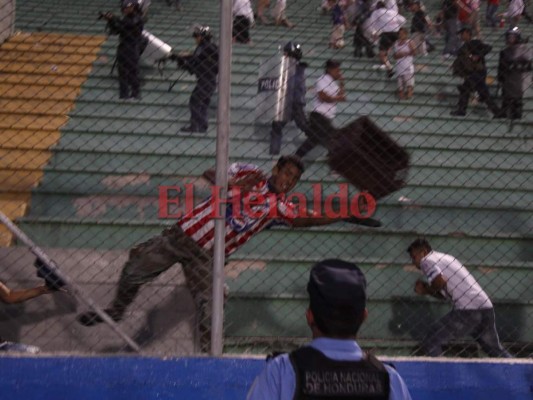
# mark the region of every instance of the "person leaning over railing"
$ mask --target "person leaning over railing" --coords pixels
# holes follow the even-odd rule
[[[104,309],[114,321],[122,320],[127,307],[133,302],[141,286],[151,281],[177,263],[181,264],[190,290],[197,307],[197,316],[204,349],[209,339],[213,253],[215,230],[215,221],[219,211],[219,201],[225,201],[227,205],[225,209],[225,253],[227,257],[232,254],[254,236],[264,230],[277,225],[283,225],[294,228],[327,225],[342,221],[359,225],[376,226],[372,218],[360,219],[354,216],[324,216],[304,207],[299,208],[285,197],[297,184],[304,170],[303,164],[297,156],[282,156],[272,170],[271,174],[268,178],[257,166],[251,164],[235,163],[228,168],[228,194],[226,200],[216,199],[214,194],[184,213],[175,223],[160,234],[134,247],[129,253],[129,257],[122,269],[116,294],[109,307]],[[95,312],[90,311],[78,316],[78,320],[82,325],[89,326],[95,325],[104,321]],[[214,184],[214,170],[207,170],[203,176]],[[250,205],[248,210],[234,206],[235,202]]]

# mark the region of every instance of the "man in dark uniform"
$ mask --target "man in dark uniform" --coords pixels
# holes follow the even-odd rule
[[[296,350],[289,354],[283,354],[270,359],[262,373],[255,380],[248,394],[247,400],[316,399],[361,399],[410,400],[411,396],[402,378],[394,368],[381,362],[361,349],[356,340],[357,332],[369,313],[366,308],[366,279],[363,273],[355,264],[336,259],[329,259],[317,263],[311,270],[307,289],[309,296],[309,306],[306,312],[307,323],[311,330],[313,339],[309,344]]]
[[[117,51],[117,62],[119,81],[119,97],[122,99],[140,99],[139,61],[140,61],[141,48],[143,25],[143,21],[139,11],[139,6],[137,0],[123,0],[121,9],[124,16],[122,20],[111,13],[106,13],[100,16],[107,20],[110,33],[119,35],[119,45]]]
[[[197,44],[197,47],[192,55],[188,57],[176,56],[177,61],[180,66],[196,76],[198,82],[191,95],[189,105],[191,114],[190,125],[185,127],[181,128],[181,132],[189,132],[206,133],[208,126],[208,109],[212,96],[215,92],[218,72],[218,47],[212,41],[212,34],[210,28],[206,26],[196,26],[192,35]]]
[[[507,47],[500,52],[498,71],[498,80],[502,87],[502,115],[512,119],[522,119],[523,97],[525,91],[531,83],[532,59],[532,51],[528,44],[523,42],[521,37],[521,33],[517,26],[506,32],[506,39]]]
[[[472,40],[472,30],[468,25],[459,30],[463,43],[452,66],[453,74],[463,78],[464,82],[458,86],[459,92],[459,99],[456,109],[450,113],[453,116],[465,116],[470,96],[473,91],[479,93],[479,100],[485,103],[496,119],[501,116],[500,110],[490,95],[486,80],[487,72],[485,60],[485,56],[491,51],[492,47],[484,43],[480,40]]]
[[[289,86],[288,90],[291,98],[291,112],[289,120],[293,120],[300,130],[306,132],[308,128],[308,121],[305,113],[306,95],[306,83],[305,70],[309,64],[300,61],[302,57],[302,50],[300,45],[289,41],[284,47],[284,56],[292,58],[296,61],[294,73],[289,79]],[[272,155],[276,155],[280,153],[282,137],[282,130],[288,121],[275,121],[272,123],[270,153]]]

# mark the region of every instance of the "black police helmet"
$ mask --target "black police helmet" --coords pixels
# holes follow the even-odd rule
[[[295,60],[299,60],[302,58],[303,54],[302,49],[300,44],[291,42],[289,42],[284,46],[283,50],[288,56],[297,59]]]
[[[123,0],[121,3],[121,9],[125,9],[131,6],[133,6],[136,11],[139,7],[139,2],[136,0]]]
[[[196,38],[197,37],[199,37],[205,40],[211,40],[212,38],[212,33],[209,27],[209,26],[196,25],[195,27],[194,25],[192,36]]]
[[[517,40],[515,41],[520,42],[521,40],[521,32],[519,28],[515,26],[507,30],[505,34],[506,39],[507,39],[511,36],[517,37],[516,38]]]

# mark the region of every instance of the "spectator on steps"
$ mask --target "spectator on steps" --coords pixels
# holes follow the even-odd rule
[[[233,0],[233,29],[232,34],[234,42],[245,44],[249,44],[251,42],[250,33],[250,29],[254,22],[254,17],[252,8],[250,0]]]
[[[413,57],[416,53],[415,46],[409,38],[408,33],[406,28],[402,27],[399,31],[399,37],[394,46],[393,54],[396,61],[396,73],[398,84],[398,97],[400,100],[405,99],[411,99],[413,95],[415,79],[414,74],[414,66]]]
[[[397,39],[399,29],[405,24],[406,19],[396,11],[391,9],[387,9],[382,1],[379,1],[376,6],[376,10],[372,12],[371,16],[365,24],[368,28],[374,37],[379,37],[379,58],[389,77],[393,77],[392,65],[388,58],[388,53]]]

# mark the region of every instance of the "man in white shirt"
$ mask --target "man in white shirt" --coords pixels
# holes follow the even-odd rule
[[[319,143],[327,149],[329,146],[329,140],[336,130],[332,123],[336,113],[336,106],[338,102],[346,101],[346,96],[344,88],[344,79],[340,67],[340,62],[330,59],[325,63],[325,73],[317,81],[315,87],[316,96],[313,109],[309,117],[309,128],[306,133],[307,138],[295,153],[298,157],[302,158]]]
[[[473,337],[490,357],[512,357],[502,346],[496,330],[493,305],[489,298],[474,278],[459,260],[450,255],[433,251],[428,241],[424,239],[416,239],[407,250],[415,266],[422,270],[428,281],[417,280],[415,287],[415,292],[420,295],[430,295],[437,298],[452,301],[453,309],[431,326],[429,332],[423,340],[421,345],[423,350],[430,356],[439,356],[443,354],[442,346],[453,339],[469,335]]]
[[[397,39],[399,30],[406,22],[405,18],[395,10],[386,8],[384,1],[379,1],[376,6],[376,8],[365,22],[364,27],[367,37],[371,37],[375,40],[379,36],[379,57],[388,72],[389,77],[392,77],[392,66],[388,58],[388,53]]]

